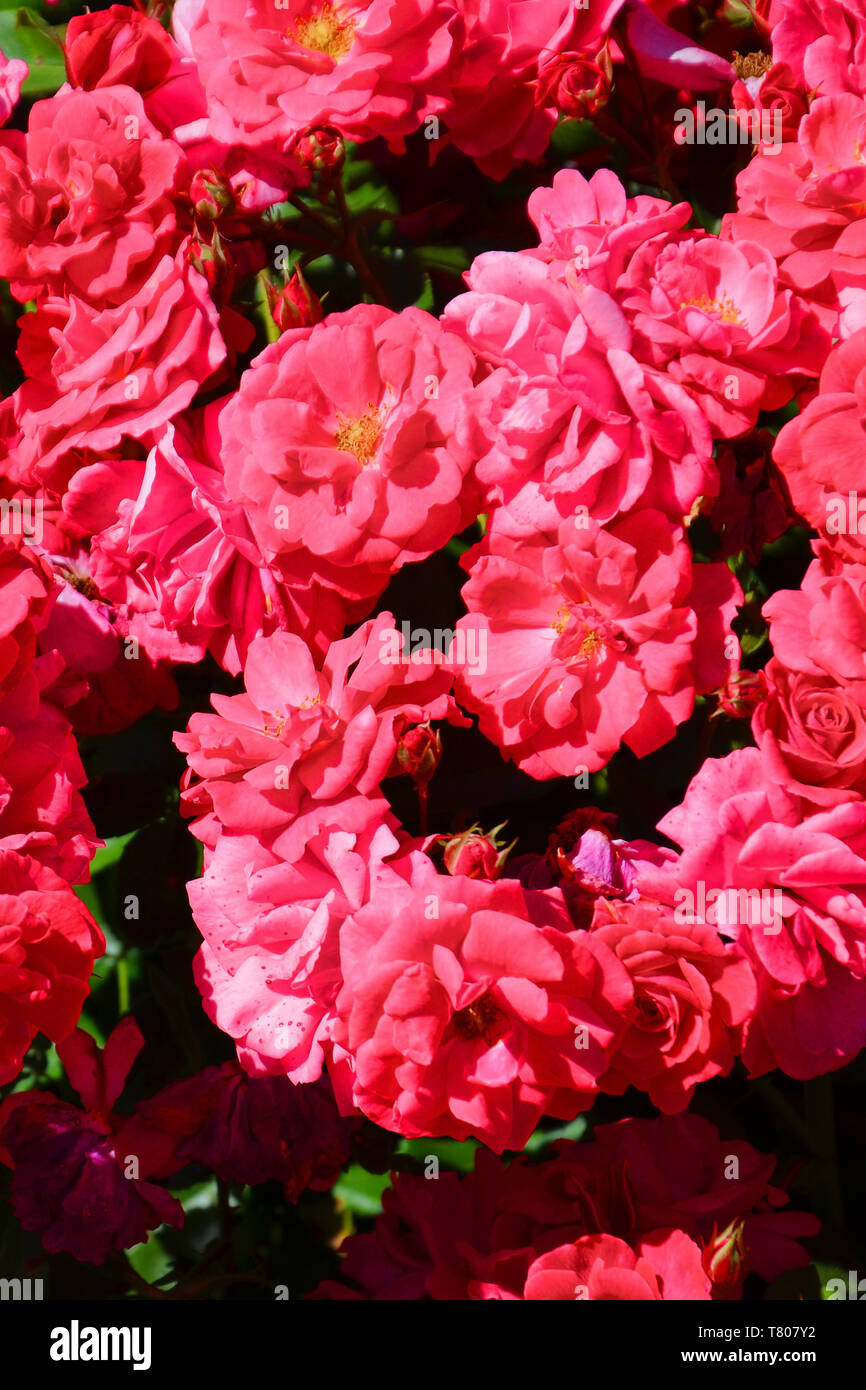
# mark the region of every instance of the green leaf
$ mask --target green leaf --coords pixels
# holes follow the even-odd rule
[[[433,1156],[438,1158],[442,1166],[452,1170],[465,1173],[474,1170],[475,1154],[480,1145],[475,1141],[470,1140],[463,1142],[450,1139],[418,1139],[401,1141],[397,1148],[397,1153],[409,1155],[423,1164],[428,1157]]]
[[[392,191],[385,185],[380,182],[368,181],[346,193],[346,204],[352,216],[357,217],[364,213],[373,209],[395,213],[399,212],[399,203]]]
[[[534,1153],[544,1149],[556,1141],[564,1139],[569,1140],[578,1140],[582,1138],[587,1128],[587,1119],[583,1116],[579,1116],[570,1124],[553,1129],[542,1129],[536,1130],[525,1145],[525,1152]]]
[[[171,1254],[164,1246],[160,1238],[161,1232],[166,1228],[160,1227],[149,1236],[148,1240],[133,1247],[126,1251],[126,1257],[130,1265],[140,1277],[150,1284],[159,1284],[164,1288],[172,1287],[177,1282],[173,1275],[173,1260]]]
[[[429,245],[418,247],[415,253],[416,260],[424,268],[431,271],[441,271],[459,276],[469,267],[470,258],[466,250],[459,246],[444,246]]]
[[[562,118],[554,130],[551,139],[552,146],[557,154],[565,158],[573,158],[586,151],[600,146],[605,143],[591,120],[582,120]]]
[[[97,851],[91,863],[91,878],[103,872],[118,862],[126,846],[134,837],[137,831],[133,831],[124,835],[120,835],[107,838],[104,847]]]
[[[67,80],[62,41],[62,31],[47,24],[41,16],[29,9],[17,7],[13,9],[2,7],[0,11],[0,48],[6,57],[22,59],[28,63],[29,73],[22,86],[22,95],[26,97],[43,97],[53,94]]]
[[[382,1210],[382,1193],[390,1184],[390,1174],[371,1174],[358,1165],[352,1165],[334,1186],[333,1193],[348,1211],[356,1216],[377,1216]]]

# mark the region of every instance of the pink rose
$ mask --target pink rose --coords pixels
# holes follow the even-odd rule
[[[14,145],[0,143],[0,273],[10,279],[13,293],[22,300],[71,294],[101,309],[126,302],[138,292],[166,253],[173,254],[178,239],[173,196],[182,159],[176,145],[162,138],[147,117],[140,96],[128,86],[111,86],[95,92],[66,91],[32,106],[27,136]]]
[[[866,17],[858,0],[781,0],[780,13],[772,31],[773,53],[776,61],[788,63],[805,85],[822,96],[844,91],[862,94],[866,85]]]
[[[168,74],[174,62],[174,43],[159,21],[122,4],[114,4],[104,10],[72,16],[67,26],[64,43],[67,73],[72,87],[88,90],[123,84],[143,93],[157,86]]]
[[[582,765],[592,772],[603,766],[624,741],[640,757],[660,746],[692,711],[696,686],[709,689],[723,679],[727,665],[722,652],[724,626],[731,621],[738,594],[728,570],[692,565],[682,532],[657,511],[639,511],[604,528],[587,516],[562,522],[557,539],[538,533],[534,542],[510,540],[493,532],[462,560],[471,576],[462,593],[470,614],[457,623],[473,653],[458,676],[458,697],[480,717],[481,730],[524,770],[537,777],[575,776]],[[705,600],[697,596],[698,576],[705,569],[720,586],[698,619]]]
[[[95,959],[106,950],[103,936],[89,912],[63,878],[34,859],[0,847],[0,1086],[14,1081],[21,1070],[25,1054],[38,1031],[58,1043],[74,1029],[89,991],[89,981]]]
[[[664,370],[688,391],[710,420],[715,435],[725,437],[742,434],[755,425],[759,411],[778,410],[808,378],[818,375],[830,346],[830,338],[796,295],[778,288],[775,261],[764,247],[744,240],[732,243],[698,232],[683,232],[655,238],[636,250],[617,286],[623,308],[635,330],[634,356]]]
[[[610,1066],[600,1085],[605,1092],[622,1095],[630,1084],[648,1093],[654,1104],[666,1114],[677,1114],[688,1106],[697,1084],[730,1071],[742,1045],[742,1030],[754,1011],[757,991],[751,969],[712,929],[700,924],[680,926],[667,908],[651,901],[615,902],[601,899],[596,905],[591,933],[610,947],[630,973],[635,993],[625,1032],[611,1056]]]
[[[217,326],[218,316],[202,276],[185,264],[181,250],[175,260],[164,256],[143,286],[123,304],[96,311],[77,298],[46,298],[37,313],[22,316],[19,355],[29,377],[15,394],[16,418],[23,435],[13,463],[15,474],[35,482],[50,478],[54,467],[70,449],[108,450],[126,437],[141,438],[161,427],[191,402],[199,387],[225,359],[225,347]]]
[[[710,1300],[711,1285],[702,1268],[700,1247],[680,1230],[653,1231],[641,1240],[634,1249],[622,1240],[610,1235],[588,1235],[539,1257],[529,1268],[523,1297],[528,1300],[649,1301],[672,1300]]]
[[[866,170],[856,151],[866,144],[866,100],[850,92],[818,98],[799,124],[798,141],[774,146],[763,145],[737,179],[738,211],[723,219],[722,239],[759,243],[778,263],[780,283],[798,291],[818,313],[824,326],[833,332],[838,320],[840,287],[864,287],[862,206],[866,200]]]
[[[368,904],[344,923],[339,937],[343,986],[337,1002],[332,1071],[339,1102],[356,1106],[374,1122],[406,1136],[447,1135],[460,1139],[476,1136],[496,1151],[523,1147],[544,1112],[569,1119],[590,1105],[610,1048],[621,1030],[620,1017],[632,998],[626,975],[611,951],[586,933],[575,933],[561,903],[554,895],[528,894],[513,880],[486,881],[421,874],[412,885],[379,887]]]
[[[775,654],[789,671],[806,673],[812,676],[829,676],[841,685],[866,679],[866,565],[847,562],[825,543],[814,542],[816,557],[809,566],[798,590],[778,590],[763,605],[763,615],[770,625],[770,638]]]
[[[675,866],[662,871],[644,870],[638,882],[642,892],[675,904],[720,929],[751,964],[758,986],[757,1010],[746,1026],[743,1057],[752,1075],[762,1075],[776,1066],[797,1079],[810,1078],[846,1065],[866,1043],[866,800],[848,802],[805,815],[800,797],[766,780],[761,752],[749,747],[706,762],[690,784],[683,803],[663,817],[658,829],[685,848]]]
[[[773,455],[790,489],[795,507],[812,526],[829,536],[831,544],[845,555],[866,562],[866,500],[861,494],[862,466],[862,445],[866,415],[866,327],[835,346],[825,361],[818,392],[800,414],[786,424],[777,436]]]
[[[350,5],[322,3],[311,9],[308,0],[288,0],[284,8],[275,8],[270,0],[213,0],[190,15],[189,42],[207,93],[210,132],[215,139],[229,144],[282,145],[309,126],[333,125],[349,139],[363,141],[382,135],[394,142],[418,127],[433,95],[441,89],[443,69],[451,56],[455,34],[460,32],[454,8],[443,0],[358,0]]]
[[[310,327],[289,331],[257,357],[221,413],[220,426],[226,482],[230,498],[244,507],[266,559],[275,560],[299,550],[313,553],[326,575],[339,566],[345,590],[360,598],[384,587],[388,575],[405,563],[431,555],[474,516],[475,490],[468,475],[474,457],[464,439],[472,426],[474,357],[465,344],[422,311],[410,307],[399,314],[364,303]]]
[[[752,724],[753,733],[769,776],[814,805],[825,806],[866,793],[866,679],[840,683],[832,677],[790,671],[774,658],[765,670],[768,686],[767,698],[756,706]]]

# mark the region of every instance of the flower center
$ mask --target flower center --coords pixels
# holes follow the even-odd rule
[[[347,56],[354,42],[356,23],[354,19],[342,16],[333,4],[325,3],[318,11],[294,21],[294,38],[299,45],[309,50],[323,53],[337,63]]]
[[[100,596],[97,585],[90,576],[82,571],[69,567],[58,565],[56,570],[70,586],[85,597],[92,600],[99,600]]]
[[[629,650],[629,643],[619,627],[598,614],[591,605],[581,602],[566,602],[556,610],[550,624],[557,637],[554,647],[555,656],[569,664],[583,665],[605,657],[608,649],[618,652]]]
[[[655,1030],[663,1026],[665,1019],[664,1012],[656,1001],[650,997],[643,995],[635,999],[641,1022],[648,1029]]]
[[[680,308],[691,307],[696,307],[708,314],[717,312],[722,322],[734,324],[742,323],[740,312],[732,300],[727,296],[714,299],[705,295],[692,299],[680,301]]]
[[[505,1030],[506,1016],[498,1006],[488,991],[470,1005],[454,1014],[451,1023],[454,1032],[464,1041],[471,1041],[481,1037],[488,1046],[492,1046]]]
[[[761,52],[753,52],[742,55],[735,49],[732,54],[731,61],[738,78],[742,80],[764,76],[772,65],[772,58],[768,54]]]
[[[355,456],[363,468],[374,459],[382,435],[382,421],[379,409],[368,402],[368,410],[362,415],[353,419],[338,418],[338,427],[334,436],[336,447]]]

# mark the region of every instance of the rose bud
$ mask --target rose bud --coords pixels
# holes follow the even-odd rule
[[[396,760],[401,770],[409,775],[417,787],[427,788],[441,760],[441,739],[438,731],[433,729],[429,722],[414,727],[406,729],[400,737],[396,751]]]
[[[553,59],[539,67],[539,95],[543,101],[551,101],[564,116],[576,119],[585,119],[596,115],[608,102],[612,86],[613,66],[608,45],[606,41],[594,56],[587,52],[556,54]]]
[[[178,53],[171,37],[154,16],[140,13],[124,4],[115,4],[104,10],[72,16],[67,26],[64,43],[67,74],[71,86],[91,91],[105,86],[126,85],[142,93],[150,92],[167,78]]]
[[[317,127],[302,133],[295,141],[291,152],[303,167],[317,173],[339,170],[345,158],[345,143],[339,132],[331,127]]]
[[[215,220],[233,207],[234,195],[228,179],[220,172],[211,168],[197,170],[191,180],[189,194],[196,217],[208,220]]]
[[[498,878],[508,855],[516,843],[516,839],[503,848],[498,842],[497,835],[503,830],[506,823],[502,823],[486,835],[479,825],[474,825],[461,834],[450,837],[443,837],[439,842],[443,848],[443,860],[448,873],[453,876],[462,876],[492,881]]]
[[[716,717],[724,714],[731,718],[750,718],[753,712],[765,699],[767,695],[766,679],[763,671],[756,672],[740,669],[730,672],[722,686],[715,692],[718,703],[712,717]]]
[[[265,280],[265,288],[271,317],[281,333],[290,329],[311,326],[323,318],[322,304],[298,268],[293,274],[288,282],[280,288],[275,287],[270,281]]]
[[[702,1264],[705,1272],[713,1282],[714,1297],[735,1297],[745,1272],[746,1252],[744,1241],[744,1222],[742,1218],[734,1218],[722,1232],[714,1225],[712,1238],[704,1248],[702,1254]]]
[[[218,289],[224,298],[229,298],[234,280],[234,271],[225,249],[221,238],[215,226],[210,231],[209,239],[199,233],[191,236],[188,241],[185,254],[187,262],[204,276],[212,293]]]

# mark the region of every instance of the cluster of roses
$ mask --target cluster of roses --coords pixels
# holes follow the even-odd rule
[[[480,254],[442,316],[368,303],[327,315],[296,277],[274,294],[275,340],[242,369],[255,333],[234,292],[290,234],[271,213],[324,172],[338,178],[344,142],[385,137],[394,153],[425,126],[432,155],[449,142],[494,178],[543,153],[558,115],[590,111],[615,62],[673,90],[709,91],[736,77],[726,60],[685,42],[640,0],[527,4],[471,0],[176,0],[170,27],[122,5],[70,20],[65,39],[68,84],[0,136],[0,273],[23,306],[17,350],[25,378],[0,412],[0,483],[5,517],[39,514],[42,534],[3,538],[0,563],[0,1084],[14,1080],[37,1030],[56,1041],[85,1111],[38,1091],[15,1094],[0,1113],[0,1156],[15,1166],[17,1212],[53,1248],[99,1260],[180,1211],[155,1178],[195,1160],[243,1180],[328,1184],[346,1159],[359,1114],[401,1136],[478,1139],[496,1154],[523,1147],[544,1115],[567,1120],[633,1085],[670,1117],[740,1056],[753,1077],[777,1067],[801,1080],[844,1066],[866,1041],[866,544],[828,526],[829,500],[855,491],[866,410],[866,164],[866,20],[849,0],[772,0],[766,16],[771,51],[735,84],[737,109],[783,103],[784,143],[760,146],[737,180],[737,206],[716,235],[688,228],[690,205],[626,191],[616,174],[564,169],[528,199],[538,245]],[[398,1285],[442,1297],[592,1297],[706,1297],[732,1286],[730,1251],[770,1277],[800,1261],[763,1159],[741,1144],[747,1186],[721,1193],[717,1136],[689,1119],[624,1123],[538,1167],[484,1156],[476,1175],[429,1187],[407,1175],[395,1187],[380,1231],[356,1241],[346,1268],[373,1298]],[[209,1017],[236,1042],[240,1064],[179,1083],[121,1121],[111,1111],[141,1040],[131,1025],[99,1055],[76,1026],[102,935],[74,893],[96,848],[73,734],[111,733],[177,698],[170,668],[210,656],[244,684],[176,737],[189,762],[182,803],[204,848],[204,872],[188,889],[203,942],[195,972]],[[487,836],[412,836],[393,814],[381,784],[408,771],[423,795],[442,753],[436,722],[472,723],[526,774],[584,781],[624,746],[640,758],[663,746],[711,691],[735,706],[740,652],[732,627],[743,593],[724,560],[696,560],[688,526],[708,514],[734,554],[745,530],[740,465],[768,447],[757,417],[797,401],[801,411],[779,433],[755,543],[776,538],[799,515],[822,535],[800,590],[777,593],[765,607],[775,657],[750,695],[755,745],[705,763],[658,829],[683,850],[618,839],[609,816],[578,810],[552,834],[547,855],[507,859]],[[389,612],[370,616],[397,570],[431,556],[480,517],[482,540],[463,555],[465,608],[449,651],[411,651]],[[689,1181],[642,1171],[622,1155],[655,1143],[674,1154],[687,1140],[703,1157]],[[742,921],[699,910],[710,889],[771,895],[770,921]],[[7,120],[25,72],[12,60],[0,76]],[[74,1231],[98,1202],[103,1233]],[[674,906],[685,889],[700,907],[685,918]],[[257,1159],[248,1140],[253,1129],[272,1136]]]

